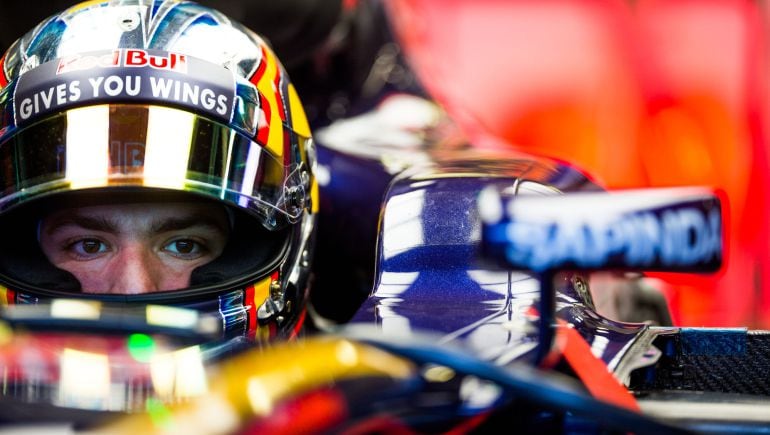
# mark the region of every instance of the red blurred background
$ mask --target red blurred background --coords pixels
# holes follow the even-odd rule
[[[768,28],[770,13],[764,2],[743,0],[548,0],[392,0],[387,3],[394,27],[421,81],[458,122],[475,144],[482,147],[514,147],[572,162],[609,188],[691,185],[707,185],[722,190],[727,197],[726,254],[722,273],[710,276],[660,274],[676,325],[770,327],[770,255],[768,251],[768,98]]]

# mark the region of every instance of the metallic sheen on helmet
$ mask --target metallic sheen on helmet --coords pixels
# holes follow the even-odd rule
[[[83,297],[120,301],[184,305],[221,314],[227,335],[245,335],[258,339],[296,334],[304,318],[315,209],[318,205],[311,134],[300,100],[285,71],[267,44],[256,34],[217,11],[188,1],[115,0],[83,2],[47,19],[14,43],[0,62],[0,223],[10,235],[0,249],[0,299],[9,303],[32,303],[46,298]],[[162,201],[179,196],[223,204],[231,217],[233,233],[222,256],[193,272],[190,288],[139,295],[84,295],[70,276],[47,262],[35,246],[34,213],[64,204],[94,204],[121,198],[139,198],[143,201]]]

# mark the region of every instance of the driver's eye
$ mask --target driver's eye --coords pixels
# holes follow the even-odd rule
[[[77,253],[82,254],[97,254],[106,251],[106,245],[101,241],[97,239],[83,239],[74,244],[73,248]]]
[[[181,258],[192,259],[204,254],[206,247],[199,242],[191,239],[179,239],[169,242],[163,249],[172,254]]]
[[[188,254],[194,252],[196,247],[196,243],[192,241],[188,240],[181,240],[173,242],[173,247],[176,252],[183,254]]]
[[[100,247],[101,243],[99,241],[93,240],[86,240],[81,243],[82,249],[85,253],[87,253],[91,254],[99,252]]]

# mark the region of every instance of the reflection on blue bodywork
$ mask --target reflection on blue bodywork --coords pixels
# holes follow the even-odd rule
[[[392,184],[385,200],[379,231],[376,280],[373,292],[353,318],[352,323],[374,323],[388,336],[405,336],[417,331],[434,333],[440,343],[461,343],[483,359],[503,364],[518,360],[532,360],[537,337],[539,282],[532,274],[502,270],[483,261],[479,255],[481,224],[477,204],[479,194],[484,187],[492,185],[501,190],[511,190],[521,194],[520,185],[527,185],[527,194],[549,194],[592,187],[585,179],[567,169],[551,170],[545,167],[513,165],[507,174],[528,173],[534,178],[519,183],[515,176],[488,177],[477,173],[455,176],[430,174],[398,179]],[[560,277],[561,282],[556,284],[559,315],[577,328],[592,346],[594,353],[608,363],[632,341],[643,325],[633,326],[610,322],[594,313],[568,278]],[[537,191],[536,186],[555,186],[548,192]]]

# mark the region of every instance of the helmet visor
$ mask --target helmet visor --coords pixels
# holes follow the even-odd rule
[[[288,220],[296,219],[302,211],[296,200],[298,190],[304,192],[302,163],[287,166],[262,145],[224,125],[186,111],[161,106],[110,104],[71,109],[25,128],[0,146],[0,212],[29,199],[56,192],[109,187],[149,187],[197,193],[232,204],[251,213],[268,229],[275,229]],[[289,200],[287,192],[293,192],[294,200]]]

